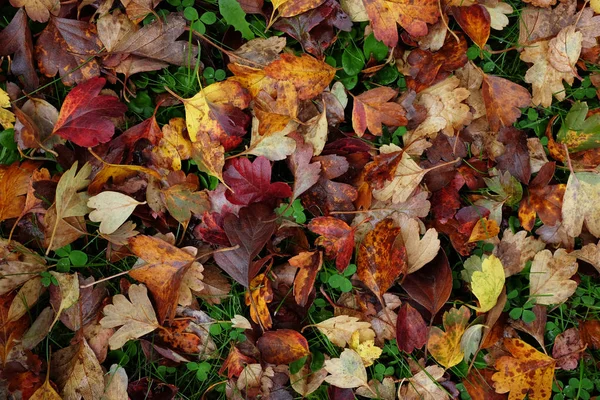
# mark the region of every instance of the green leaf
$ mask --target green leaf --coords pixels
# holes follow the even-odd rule
[[[307,356],[305,356],[289,364],[289,369],[291,374],[295,374],[299,372],[302,368],[306,362],[307,358]]]
[[[566,144],[570,152],[577,152],[600,147],[600,114],[595,114],[586,119],[588,111],[588,106],[586,102],[576,102],[567,115],[558,133],[557,138],[559,142]]]
[[[245,20],[246,14],[241,7],[237,0],[219,0],[219,10],[221,14],[229,25],[233,26],[236,30],[240,32],[245,39],[249,40],[254,38],[254,35],[250,28],[249,23]]]
[[[204,24],[201,20],[197,20],[192,23],[191,28],[195,31],[201,34],[205,34],[206,32],[206,28]]]
[[[88,261],[88,257],[86,253],[83,252],[78,250],[74,250],[69,254],[69,258],[73,266],[76,266],[81,267],[86,265]]]
[[[345,72],[350,76],[357,76],[364,67],[365,63],[363,55],[361,51],[355,46],[353,45],[347,48],[346,48],[342,56],[342,66]]]
[[[371,55],[378,61],[382,61],[387,57],[389,49],[383,42],[379,41],[375,38],[372,32],[365,40],[363,46],[363,51],[366,60],[370,59]]]
[[[192,7],[186,7],[183,12],[184,18],[188,20],[189,21],[193,21],[198,20],[199,16],[199,15],[196,9]]]
[[[212,12],[205,12],[200,18],[201,21],[207,25],[211,25],[215,23],[217,20],[216,14]]]

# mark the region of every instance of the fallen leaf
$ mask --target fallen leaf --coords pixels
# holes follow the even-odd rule
[[[491,21],[491,16],[487,9],[484,5],[476,4],[471,5],[461,6],[455,6],[450,8],[452,14],[456,21],[463,30],[471,39],[478,46],[483,49],[490,35]]]
[[[257,340],[257,346],[263,360],[268,363],[278,365],[286,365],[298,360],[310,353],[307,340],[299,332],[288,329],[279,329],[275,331],[267,331]]]
[[[448,393],[444,389],[437,381],[441,379],[444,374],[444,370],[435,364],[424,368],[408,380],[407,384],[401,385],[398,390],[398,399],[415,400],[444,400],[449,399]]]
[[[287,159],[287,163],[294,176],[293,194],[291,198],[295,199],[297,198],[316,183],[319,179],[321,171],[321,164],[318,162],[311,162],[313,154],[313,146],[300,137],[296,135],[296,149]]]
[[[354,102],[352,114],[352,122],[354,131],[360,136],[363,136],[367,129],[374,135],[382,136],[382,124],[393,127],[402,126],[407,124],[406,112],[402,106],[396,102],[390,101],[397,95],[396,91],[388,87],[380,87],[365,92],[358,96],[354,97]]]
[[[548,58],[550,63],[557,71],[565,73],[572,73],[576,76],[575,65],[581,52],[583,36],[581,32],[576,31],[576,27],[571,25],[561,30],[556,37],[550,40],[549,45],[549,53]]]
[[[559,304],[567,300],[574,292],[577,287],[577,283],[570,279],[577,271],[578,265],[575,257],[571,256],[563,249],[558,249],[553,255],[550,250],[544,250],[536,254],[533,260],[530,272],[530,297],[533,302],[544,305]]]
[[[88,199],[87,206],[91,209],[96,209],[89,214],[90,221],[95,222],[100,222],[99,230],[101,234],[109,235],[115,232],[129,217],[137,206],[145,203],[141,203],[128,196],[118,192],[109,191],[105,191]]]
[[[325,378],[325,381],[330,384],[342,388],[353,388],[368,385],[366,370],[360,357],[354,350],[346,349],[341,353],[339,358],[329,360],[325,360],[324,368],[330,375]]]
[[[471,314],[467,307],[463,306],[459,309],[453,308],[444,313],[443,320],[444,331],[435,326],[430,328],[429,333],[427,347],[436,361],[446,368],[450,368],[460,363],[464,359],[464,354],[460,344]]]
[[[227,357],[224,361],[219,371],[219,375],[224,375],[225,371],[227,371],[227,377],[231,379],[233,376],[239,377],[246,365],[251,364],[256,361],[250,357],[245,355],[239,351],[237,347],[232,346]]]
[[[299,57],[287,53],[281,55],[279,59],[274,61],[264,68],[266,75],[274,79],[290,81],[296,88],[299,100],[305,100],[310,99],[318,95],[329,85],[335,74],[335,69],[326,63],[305,54]]]
[[[55,16],[59,15],[60,9],[60,4],[52,0],[10,0],[11,5],[17,8],[24,7],[27,14],[32,20],[39,22],[47,22],[49,19],[51,14]]]
[[[4,90],[0,89],[0,125],[5,129],[13,128],[13,123],[16,121],[15,116],[12,112],[6,110],[11,107],[10,100],[9,96]]]
[[[53,379],[57,384],[62,399],[77,400],[82,398],[89,399],[97,399],[101,398],[104,391],[104,382],[102,369],[95,355],[85,339],[80,339],[77,343],[56,352],[52,355],[50,370]]]
[[[551,390],[556,361],[548,356],[540,352],[520,339],[506,338],[503,343],[512,356],[504,356],[499,358],[495,363],[495,368],[500,371],[491,376],[497,393],[506,393],[510,392],[512,397],[516,399],[524,398],[527,394],[532,399],[550,399],[552,390]]]
[[[38,165],[27,160],[21,164],[17,162],[13,163],[9,166],[0,165],[0,191],[3,195],[0,199],[0,221],[13,218],[16,218],[20,216],[26,204],[26,196],[32,176]]]
[[[506,229],[503,233],[500,243],[494,249],[494,253],[501,261],[504,268],[505,276],[508,277],[520,273],[525,267],[527,262],[533,259],[537,253],[544,249],[545,245],[541,240],[537,239],[533,236],[527,236],[527,231],[519,231],[513,234],[512,230]]]
[[[39,78],[36,72],[36,68],[33,53],[33,44],[31,31],[28,24],[28,19],[24,9],[20,8],[17,12],[9,24],[0,33],[0,55],[5,56],[13,53],[11,68],[12,75],[23,77],[25,91],[32,91],[38,88],[39,84]]]
[[[321,386],[328,373],[325,368],[321,368],[315,372],[310,369],[310,364],[307,360],[303,367],[297,373],[290,373],[290,382],[293,389],[299,394],[305,397],[314,392]]]
[[[396,220],[400,220],[399,226],[401,229],[400,233],[403,239],[403,242],[406,249],[408,266],[406,274],[412,274],[434,259],[438,253],[440,248],[440,243],[437,231],[433,228],[428,229],[421,239],[419,223],[415,218],[407,218],[405,214],[401,214]]]
[[[128,377],[124,368],[121,367],[117,364],[112,364],[108,372],[104,377],[104,381],[105,389],[104,388],[103,398],[107,400],[118,400],[126,398],[127,396]]]
[[[309,296],[313,293],[318,273],[322,266],[323,262],[323,257],[322,252],[318,251],[313,252],[302,252],[288,260],[289,264],[299,269],[294,280],[294,286],[293,293],[297,304],[304,307],[308,302]]]
[[[136,339],[155,330],[160,327],[157,320],[156,315],[148,297],[145,285],[138,285],[132,284],[129,289],[129,301],[124,295],[118,294],[113,297],[113,303],[104,307],[104,317],[99,321],[103,328],[111,328],[120,327],[109,340],[111,350],[119,349],[129,340]]]
[[[83,147],[93,147],[99,144],[108,142],[114,134],[114,125],[110,118],[121,117],[127,109],[125,105],[119,102],[118,98],[110,95],[101,95],[100,93],[106,81],[104,78],[93,78],[78,85],[67,94],[60,111],[59,117],[52,133]]]
[[[59,318],[62,312],[77,303],[80,296],[78,273],[71,274],[55,272],[56,271],[50,271],[50,273],[59,284],[51,287],[50,294],[51,292],[50,300],[55,312],[55,318],[51,325],[50,330]]]
[[[248,289],[245,294],[245,304],[250,306],[250,316],[255,323],[260,324],[264,331],[272,328],[272,318],[267,304],[272,302],[273,298],[273,290],[271,280],[263,273],[262,273],[255,276],[250,282]]]
[[[556,337],[552,351],[552,356],[556,361],[556,366],[564,370],[573,370],[577,368],[583,352],[585,350],[585,346],[581,338],[579,329],[575,328],[569,328]]]
[[[570,174],[567,184],[563,200],[562,211],[563,224],[567,233],[573,237],[580,236],[584,222],[589,232],[596,237],[600,237],[600,211],[598,208],[599,203],[594,200],[600,195],[600,175],[592,172],[579,172]]]
[[[482,86],[482,92],[488,120],[490,128],[493,132],[498,132],[501,127],[510,126],[520,117],[521,113],[520,108],[528,107],[531,101],[531,96],[527,90],[521,86],[506,79],[495,76],[484,74]]]
[[[335,345],[344,348],[351,340],[353,332],[359,331],[362,338],[366,340],[372,339],[376,336],[374,332],[371,328],[371,324],[369,322],[359,321],[358,318],[345,315],[338,315],[340,316],[333,317],[314,325],[323,334]]]
[[[337,271],[343,272],[349,264],[353,254],[355,245],[354,236],[354,229],[349,226],[342,220],[332,217],[317,217],[312,219],[308,225],[308,229],[317,234],[321,235],[315,241],[315,245],[319,246],[324,248],[326,256],[330,259],[335,259]]]
[[[398,313],[396,328],[396,337],[398,349],[407,353],[411,353],[416,349],[422,348],[427,343],[427,325],[419,312],[408,303],[403,303]]]
[[[254,123],[249,147],[241,154],[250,154],[266,158],[271,161],[277,161],[286,159],[286,157],[293,153],[296,147],[296,141],[292,138],[287,136],[296,130],[296,122],[289,122],[283,129],[270,132],[261,135],[258,128],[255,128]]]

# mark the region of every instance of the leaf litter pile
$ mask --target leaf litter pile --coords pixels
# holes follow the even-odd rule
[[[389,399],[589,399],[600,391],[600,286],[600,89],[600,2],[568,0],[341,0],[217,0],[88,0],[82,1],[0,0],[0,389],[1,399]]]

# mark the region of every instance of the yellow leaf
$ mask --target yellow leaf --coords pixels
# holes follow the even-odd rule
[[[340,388],[354,388],[367,385],[367,374],[361,358],[358,353],[350,349],[345,349],[338,358],[325,361],[324,368],[330,375],[325,378],[325,381]]]
[[[590,6],[594,12],[600,14],[600,0],[591,0],[590,2]]]
[[[554,375],[555,363],[554,359],[538,351],[528,344],[519,339],[509,338],[504,339],[504,345],[513,357],[508,356],[500,357],[495,364],[495,368],[500,371],[495,373],[492,378],[497,393],[505,393],[510,392],[509,400],[514,400],[523,399],[527,395],[530,400],[545,400],[550,399],[552,392],[552,383]]]
[[[469,238],[469,243],[475,242],[492,238],[498,235],[499,231],[498,225],[496,221],[492,219],[482,218],[476,224],[473,229]]]
[[[94,209],[89,215],[91,222],[100,222],[99,231],[103,234],[111,234],[117,230],[129,217],[133,212],[137,205],[146,204],[137,201],[129,196],[118,192],[110,191],[105,191],[88,199],[87,206]]]
[[[482,264],[481,271],[477,271],[473,272],[471,280],[471,288],[473,293],[479,301],[480,306],[474,309],[480,312],[487,312],[496,305],[498,297],[502,291],[505,281],[505,274],[503,266],[500,260],[496,256],[492,255],[484,260]]]
[[[182,118],[172,118],[168,125],[164,125],[162,129],[163,137],[160,141],[159,145],[153,149],[153,153],[157,154],[163,162],[161,165],[174,171],[181,170],[181,162],[190,158],[192,153],[192,145],[186,134],[184,134],[185,126],[185,120]]]
[[[4,129],[8,129],[13,127],[13,123],[15,122],[15,115],[11,112],[6,109],[11,107],[10,98],[6,92],[0,88],[0,124]]]
[[[371,366],[382,354],[382,349],[374,345],[374,340],[367,340],[361,342],[360,337],[360,333],[357,329],[352,335],[349,343],[349,347],[357,352],[361,358],[365,367]]]
[[[460,345],[461,339],[469,320],[471,313],[467,307],[463,306],[459,309],[454,308],[444,313],[443,320],[444,331],[437,327],[432,327],[429,334],[428,345],[428,349],[436,361],[444,367],[449,368],[458,364],[463,360],[464,354]]]

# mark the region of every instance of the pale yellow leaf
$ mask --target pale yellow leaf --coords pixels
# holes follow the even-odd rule
[[[559,249],[553,254],[548,250],[544,250],[536,254],[531,267],[530,274],[530,297],[533,302],[544,305],[560,304],[567,300],[575,291],[577,287],[577,283],[570,279],[577,271],[578,265],[575,257],[569,254],[563,249]]]
[[[352,335],[355,331],[359,331],[361,339],[365,340],[374,339],[375,335],[374,331],[371,328],[371,324],[368,322],[359,321],[358,318],[345,315],[342,315],[333,317],[314,325],[323,334],[334,344],[340,347],[344,347],[351,341]]]
[[[427,171],[422,169],[409,155],[407,152],[403,152],[401,159],[396,168],[394,178],[390,181],[386,182],[383,188],[373,190],[373,197],[378,200],[383,201],[387,201],[391,199],[393,203],[400,203],[406,201],[409,197],[419,185]],[[403,149],[393,144],[381,146],[380,153],[385,154],[400,151]]]
[[[89,215],[89,219],[93,222],[100,222],[99,230],[101,234],[109,235],[115,232],[129,217],[137,206],[147,202],[139,202],[129,196],[118,192],[110,191],[104,191],[95,196],[88,198],[87,207],[94,209]]]
[[[398,392],[398,398],[404,400],[444,400],[449,399],[448,394],[444,389],[437,381],[441,379],[444,374],[444,369],[436,365],[432,365],[417,373],[405,383],[400,386]]]
[[[332,385],[342,388],[355,388],[367,385],[367,373],[361,357],[356,351],[349,349],[345,349],[338,358],[325,361],[324,368],[330,375],[325,378],[325,381]]]
[[[571,237],[578,237],[581,233],[584,222],[590,233],[596,237],[600,237],[600,200],[600,174],[589,172],[579,172],[570,175],[567,184],[563,200],[562,212],[563,224],[566,231]]]

